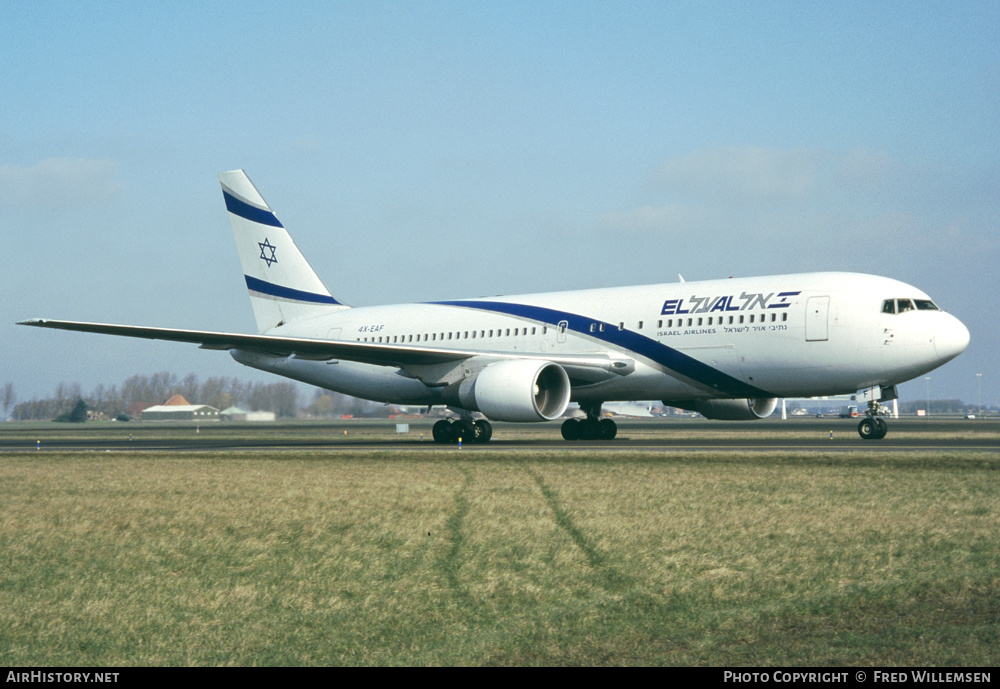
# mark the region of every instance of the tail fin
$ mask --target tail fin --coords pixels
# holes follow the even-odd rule
[[[242,169],[219,174],[226,204],[259,331],[262,333],[282,324],[346,308],[332,296]]]

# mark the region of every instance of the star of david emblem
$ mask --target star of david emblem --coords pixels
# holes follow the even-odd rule
[[[275,254],[276,247],[270,244],[268,239],[266,237],[264,243],[257,243],[261,250],[260,258],[266,262],[268,267],[277,262]],[[270,254],[265,253],[269,250]]]

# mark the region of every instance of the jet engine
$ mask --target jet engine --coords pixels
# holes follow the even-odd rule
[[[758,398],[754,399],[718,399],[674,401],[664,401],[665,405],[678,407],[700,413],[706,418],[716,420],[751,420],[765,418],[773,412],[777,405],[777,398]]]
[[[466,379],[449,387],[443,394],[446,401],[459,404],[462,408],[481,412],[491,420],[517,422],[536,422],[556,419],[564,413],[570,401],[571,387],[568,375],[562,367],[552,362],[514,359],[497,362],[486,367],[474,377]]]

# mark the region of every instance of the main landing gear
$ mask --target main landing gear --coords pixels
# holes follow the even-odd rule
[[[432,435],[435,442],[445,444],[454,444],[464,442],[486,443],[491,439],[493,431],[492,426],[489,422],[483,419],[475,420],[463,418],[458,420],[443,419],[436,422],[432,428]]]
[[[587,413],[587,419],[567,419],[562,425],[561,430],[563,438],[568,441],[581,440],[611,440],[615,438],[617,433],[617,425],[611,418],[600,419],[601,402],[594,405],[581,405],[581,409]]]

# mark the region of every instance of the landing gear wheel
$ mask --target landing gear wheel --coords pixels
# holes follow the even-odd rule
[[[568,419],[563,422],[561,432],[564,439],[570,441],[583,440],[587,441],[598,440],[605,441],[615,439],[617,432],[617,424],[611,419],[589,419]]]
[[[566,419],[561,426],[561,432],[564,439],[568,441],[572,441],[580,439],[579,422],[575,419]]]
[[[875,439],[877,432],[877,426],[875,423],[874,419],[866,418],[859,423],[858,432],[862,439],[867,440]]]
[[[599,439],[604,440],[611,440],[615,438],[617,433],[617,424],[611,419],[605,418],[600,421],[598,426],[599,434]]]
[[[867,440],[876,440],[883,439],[887,432],[887,424],[881,419],[873,417],[863,419],[859,424],[858,431],[862,439]]]
[[[432,428],[432,436],[435,442],[445,444],[453,442],[452,425],[452,421],[443,419],[436,422]]]
[[[452,425],[452,442],[466,442],[464,443],[476,442],[477,435],[476,428],[472,422],[463,419],[455,421]]]
[[[885,421],[877,417],[875,420],[878,427],[877,434],[877,439],[882,439],[886,436],[887,432],[887,425]]]
[[[493,431],[492,426],[488,421],[481,419],[474,422],[476,433],[475,441],[478,443],[485,443],[490,441]]]

